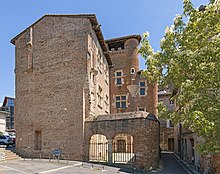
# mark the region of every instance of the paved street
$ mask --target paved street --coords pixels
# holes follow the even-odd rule
[[[168,152],[164,152],[163,154],[162,152],[162,165],[163,170],[158,172],[154,172],[154,173],[159,174],[188,174],[183,168],[178,161],[174,158],[173,154]]]
[[[104,166],[104,171],[101,165],[94,165],[92,169],[91,164],[84,164],[83,168],[82,166],[82,162],[72,161],[67,164],[66,161],[62,161],[59,163],[55,160],[50,162],[47,160],[41,160],[41,161],[34,159],[36,160],[18,160],[6,162],[0,162],[0,174],[47,174],[45,173],[52,174],[93,174],[91,173],[100,174],[107,174],[122,173],[120,174],[132,173],[132,171],[126,171],[126,170],[114,167]],[[160,170],[156,171],[148,172],[146,173],[167,174],[187,174],[182,167],[176,160],[173,156],[172,153],[163,153],[162,156],[162,162],[163,166]],[[142,172],[134,172],[137,174],[145,174]]]

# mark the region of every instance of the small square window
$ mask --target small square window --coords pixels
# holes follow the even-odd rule
[[[144,108],[139,108],[139,111],[145,111]]]

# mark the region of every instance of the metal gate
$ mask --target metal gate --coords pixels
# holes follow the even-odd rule
[[[113,160],[113,163],[123,163],[128,164],[135,163],[135,154],[133,152],[133,143],[127,142],[124,140],[118,140],[113,143],[113,152],[112,156]]]
[[[107,162],[108,160],[108,144],[107,142],[105,143],[90,143],[89,159],[90,161],[99,162]]]
[[[116,140],[112,145],[112,162],[120,164],[120,163],[127,164],[134,164],[136,159],[133,150],[133,144],[124,140]],[[108,144],[107,142],[105,143],[90,143],[89,157],[89,161],[94,162],[109,162],[108,159]]]

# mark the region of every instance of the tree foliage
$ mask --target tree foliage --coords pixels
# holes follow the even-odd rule
[[[146,60],[147,69],[142,73],[150,80],[155,80],[164,85],[166,85],[172,81],[176,91],[172,98],[176,101],[176,111],[168,111],[164,108],[159,107],[159,112],[160,116],[165,116],[171,119],[176,123],[180,121],[191,130],[195,132],[204,139],[204,143],[200,145],[200,150],[203,152],[218,151],[220,148],[220,4],[218,0],[214,2],[214,1],[200,9],[194,8],[190,0],[183,0],[183,13],[175,17],[173,25],[166,28],[164,37],[162,39],[160,45],[161,50],[157,52],[154,52],[148,40],[148,33],[144,33],[142,41],[142,45],[139,51]]]

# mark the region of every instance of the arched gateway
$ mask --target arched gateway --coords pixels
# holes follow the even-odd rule
[[[94,160],[98,160],[103,162],[114,163],[124,163],[135,162],[135,165],[140,168],[155,168],[158,166],[159,158],[159,122],[155,116],[146,112],[131,112],[129,113],[114,114],[108,115],[103,115],[95,116],[87,118],[85,123],[84,150],[84,154],[86,157],[86,159]]]

